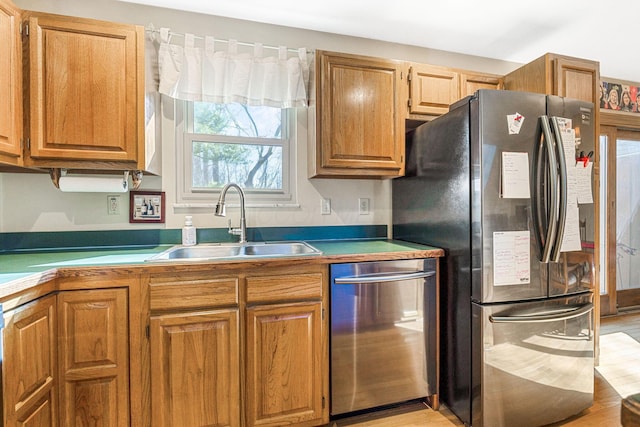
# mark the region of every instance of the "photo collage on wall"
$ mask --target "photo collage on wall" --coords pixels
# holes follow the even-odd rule
[[[603,109],[640,113],[640,106],[638,105],[640,102],[640,87],[627,84],[612,82],[600,81],[600,108]]]

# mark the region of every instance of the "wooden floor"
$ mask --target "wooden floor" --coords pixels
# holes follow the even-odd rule
[[[434,411],[420,403],[413,403],[401,407],[375,413],[333,421],[328,426],[333,427],[416,427],[420,426],[447,427],[464,426],[446,407],[441,406],[440,411]],[[620,404],[621,398],[600,374],[595,372],[595,397],[593,406],[578,415],[560,423],[553,424],[548,427],[620,427]],[[617,332],[624,332],[640,342],[640,312],[636,311],[625,314],[602,318],[600,331],[601,335]]]

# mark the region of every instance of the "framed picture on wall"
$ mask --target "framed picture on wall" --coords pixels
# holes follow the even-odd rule
[[[143,191],[130,191],[130,215],[129,219],[130,223],[165,223],[165,192]]]

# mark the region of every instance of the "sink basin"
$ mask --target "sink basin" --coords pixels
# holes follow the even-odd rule
[[[183,259],[200,259],[223,258],[237,256],[240,254],[241,246],[222,246],[198,245],[196,246],[175,246],[159,254],[152,257],[152,259],[165,260],[170,260],[174,259],[178,260]]]
[[[146,259],[147,262],[184,261],[198,261],[222,259],[245,259],[265,257],[284,257],[299,256],[320,255],[323,253],[305,242],[251,242],[243,244],[203,244],[192,246],[186,246],[178,245],[170,248],[163,252]]]
[[[285,242],[283,243],[248,244],[243,247],[245,256],[293,256],[298,255],[321,254],[317,249],[303,242],[295,242],[291,243]]]

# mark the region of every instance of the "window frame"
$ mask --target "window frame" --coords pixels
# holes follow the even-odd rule
[[[176,128],[176,165],[176,207],[207,207],[214,206],[219,196],[221,188],[203,189],[192,185],[193,161],[192,157],[194,141],[200,142],[225,143],[243,143],[249,145],[276,145],[282,147],[282,190],[264,190],[242,187],[245,193],[247,207],[264,207],[297,206],[296,183],[296,116],[296,108],[282,109],[281,124],[281,138],[262,138],[203,134],[193,133],[194,101],[177,101],[175,106]],[[228,206],[235,206],[232,202]]]

